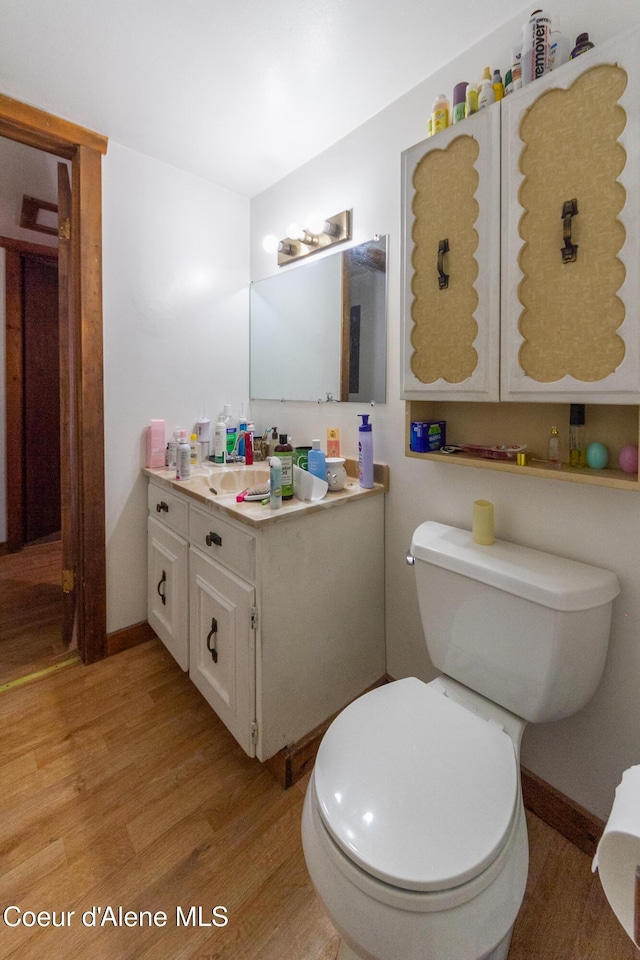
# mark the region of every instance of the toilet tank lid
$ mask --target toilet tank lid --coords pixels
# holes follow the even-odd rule
[[[569,612],[594,608],[609,603],[618,595],[620,588],[616,575],[610,571],[548,553],[497,539],[491,546],[475,544],[470,531],[427,520],[414,530],[410,553],[417,559],[448,570],[558,611]]]

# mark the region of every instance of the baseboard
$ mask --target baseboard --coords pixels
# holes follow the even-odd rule
[[[264,763],[267,768],[284,789],[288,789],[301,779],[312,769],[321,740],[333,720],[341,710],[337,712],[293,745],[284,748]],[[361,693],[359,696],[388,682],[393,679],[385,675]]]
[[[521,775],[524,803],[526,808],[591,857],[595,854],[597,845],[604,829],[604,822],[568,797],[530,771],[521,767]]]
[[[107,635],[106,642],[106,657],[111,656],[131,648],[156,637],[156,633],[150,626],[147,621],[143,621],[114,632]]]

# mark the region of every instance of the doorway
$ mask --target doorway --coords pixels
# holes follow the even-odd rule
[[[71,161],[72,185],[69,197],[69,212],[64,221],[64,244],[66,263],[64,274],[68,306],[64,320],[69,349],[60,357],[70,364],[65,381],[69,385],[67,414],[62,424],[61,459],[68,469],[71,464],[70,478],[63,488],[63,533],[64,567],[61,587],[65,619],[71,624],[75,642],[84,662],[92,662],[106,655],[106,614],[102,346],[101,225],[101,158],[107,147],[107,139],[0,94],[0,135]],[[65,537],[65,515],[71,524]],[[7,381],[11,358],[7,352]]]

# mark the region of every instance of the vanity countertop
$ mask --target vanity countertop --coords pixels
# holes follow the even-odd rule
[[[268,466],[263,462],[246,467],[238,464],[222,466],[193,467],[191,479],[182,481],[175,479],[175,470],[167,468],[144,468],[143,473],[160,485],[215,509],[239,522],[258,528],[306,514],[334,508],[359,499],[384,494],[389,488],[389,469],[387,465],[374,464],[374,487],[369,489],[360,488],[358,481],[358,461],[346,459],[345,465],[348,477],[344,490],[327,493],[322,500],[312,502],[300,500],[295,497],[289,501],[283,501],[281,508],[275,510],[259,501],[236,501],[236,493],[254,483],[256,473],[261,473],[268,479]],[[222,492],[225,473],[233,472],[235,476],[246,470],[248,482],[230,492]],[[211,488],[219,492],[214,494]]]

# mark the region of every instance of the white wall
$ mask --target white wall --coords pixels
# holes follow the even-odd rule
[[[497,536],[606,567],[618,573],[623,590],[615,605],[609,656],[602,684],[591,704],[572,719],[527,729],[523,745],[523,764],[599,816],[606,818],[623,769],[640,761],[640,512],[637,493],[574,485],[556,481],[415,461],[404,456],[404,404],[400,399],[400,152],[426,137],[426,118],[438,93],[451,90],[457,81],[479,78],[485,65],[506,67],[530,8],[524,6],[519,15],[330,149],[251,201],[251,266],[252,280],[275,273],[274,257],[261,250],[262,238],[269,233],[284,236],[288,222],[304,220],[311,209],[330,215],[352,207],[356,243],[369,239],[376,233],[390,234],[389,281],[388,402],[371,410],[376,459],[391,465],[391,489],[387,498],[386,531],[386,603],[388,670],[395,678],[413,674],[429,680],[433,675],[422,637],[412,571],[404,561],[414,526],[428,518],[469,528],[472,501],[480,496],[495,502]],[[340,426],[343,451],[354,457],[357,451],[357,414],[368,409],[357,404],[329,405],[253,402],[251,411],[258,428],[274,423],[302,443],[322,434],[327,426]],[[551,13],[560,15],[562,29],[571,39],[586,29],[597,44],[640,22],[637,0],[621,0],[606,10],[597,0],[555,0]]]
[[[226,401],[237,411],[248,393],[248,200],[170,166],[111,142],[103,164],[104,345],[108,632],[146,619],[146,481],[139,472],[144,464],[144,428],[152,418],[164,418],[169,433],[177,424],[190,432],[202,411],[213,421]]]

